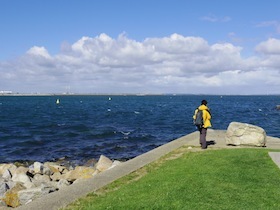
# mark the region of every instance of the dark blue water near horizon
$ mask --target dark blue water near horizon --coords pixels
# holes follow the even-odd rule
[[[20,161],[53,161],[59,158],[66,157],[71,161],[82,163],[91,158],[98,158],[102,154],[112,159],[129,159],[196,130],[192,122],[192,116],[195,108],[200,105],[201,99],[206,99],[211,110],[213,129],[225,130],[232,121],[242,122],[257,125],[265,129],[268,135],[280,138],[280,111],[276,109],[276,105],[280,104],[280,96],[213,96],[189,95],[125,96],[85,96],[81,95],[69,96],[0,96],[0,163]],[[61,103],[56,104],[57,97]]]

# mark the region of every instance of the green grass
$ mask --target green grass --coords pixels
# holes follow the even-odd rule
[[[89,209],[140,209],[228,209],[280,209],[280,171],[270,158],[266,149],[225,149],[223,150],[209,150],[201,152],[185,152],[181,155],[182,151],[172,153],[158,161],[143,168],[125,177],[94,193],[89,194],[86,198],[77,201],[64,209],[72,210]]]

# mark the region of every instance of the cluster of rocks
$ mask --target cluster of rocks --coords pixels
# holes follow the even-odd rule
[[[90,161],[96,163],[89,166],[79,166],[73,167],[71,166],[67,167],[64,165],[57,162],[44,162],[46,163],[35,162],[31,165],[27,167],[23,166],[18,166],[13,163],[8,163],[0,164],[0,210],[2,206],[9,207],[17,207],[21,205],[24,205],[34,200],[47,194],[76,183],[81,180],[90,178],[99,173],[109,169],[121,163],[120,161],[112,161],[108,158],[102,155],[101,155],[98,161]]]
[[[231,122],[228,127],[226,133],[225,140],[227,145],[231,145],[238,146],[243,145],[247,146],[251,146],[264,147],[266,144],[266,133],[264,129],[258,126],[250,124],[237,122]]]

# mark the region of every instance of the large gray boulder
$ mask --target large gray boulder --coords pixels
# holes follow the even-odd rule
[[[112,166],[113,162],[110,159],[103,155],[101,155],[96,165],[96,169],[100,172],[102,172],[108,169]]]
[[[5,193],[9,188],[8,184],[6,182],[5,183],[3,179],[0,179],[0,201],[1,199],[4,195]]]
[[[29,189],[35,186],[34,185],[32,182],[31,178],[27,175],[23,173],[15,173],[14,175],[13,173],[12,180],[14,182],[18,182],[22,183],[25,188]]]
[[[66,173],[63,177],[64,178],[68,181],[73,182],[78,179],[85,179],[90,178],[94,175],[95,169],[91,167],[80,166],[76,166],[75,169],[70,171]]]
[[[3,163],[5,164],[0,164],[0,175],[4,175],[2,174],[8,169],[10,173],[14,174],[12,173],[16,170],[17,166],[16,168],[15,164],[9,163],[10,164]]]
[[[9,169],[6,169],[3,173],[2,178],[6,180],[8,180],[12,178],[12,174]]]
[[[233,145],[237,146],[242,145],[255,146],[262,147],[260,146],[265,146],[266,142],[266,133],[264,129],[260,127],[253,125],[245,123],[233,122],[231,122],[228,127],[226,134],[225,140],[227,145]]]
[[[28,203],[32,201],[50,193],[56,191],[56,188],[53,187],[46,184],[40,184],[42,185],[35,188],[25,189],[24,189],[17,192],[17,195],[21,205],[27,204]]]

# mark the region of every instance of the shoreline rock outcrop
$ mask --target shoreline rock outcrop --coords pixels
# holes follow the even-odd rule
[[[13,163],[6,163],[0,164],[0,207],[12,207],[14,208],[28,203],[38,198],[55,191],[73,184],[81,180],[90,178],[97,174],[109,169],[121,163],[120,161],[113,161],[103,155],[101,155],[98,161],[88,161],[91,166],[65,166],[56,162],[44,162],[46,163],[35,162],[31,165],[27,167],[17,165]]]

